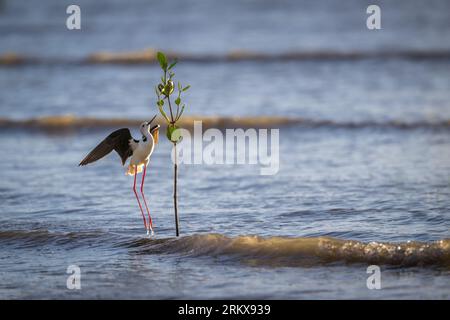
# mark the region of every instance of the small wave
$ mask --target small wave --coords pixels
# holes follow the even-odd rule
[[[364,242],[326,237],[315,237],[307,238],[243,236],[232,237],[219,234],[201,234],[185,236],[178,238],[152,238],[128,236],[98,231],[76,232],[51,232],[43,230],[12,230],[0,231],[0,245],[10,245],[20,248],[34,248],[52,245],[57,246],[81,247],[123,248],[133,251],[137,254],[173,254],[185,257],[212,257],[235,263],[242,263],[257,266],[290,267],[307,267],[335,263],[356,263],[389,265],[405,267],[416,266],[435,266],[450,267],[450,238],[432,242],[405,242],[399,243],[377,242]]]
[[[170,59],[176,59],[188,62],[197,62],[201,63],[222,62],[259,61],[259,62],[282,61],[324,60],[354,60],[374,58],[392,58],[415,59],[450,59],[450,51],[419,51],[415,50],[399,51],[381,51],[373,52],[355,51],[351,52],[335,51],[293,51],[281,53],[268,53],[244,50],[236,50],[223,54],[195,54],[168,52],[167,55]],[[147,63],[155,63],[157,60],[157,50],[153,49],[149,49],[140,51],[124,53],[104,52],[95,53],[90,56],[84,61],[90,63],[111,63],[124,64]]]
[[[290,117],[268,116],[226,117],[228,116],[185,116],[180,121],[180,126],[187,129],[192,129],[194,121],[202,121],[203,129],[212,128],[217,128],[221,129],[230,128],[280,128],[290,126],[294,126],[306,128],[328,128],[357,129],[371,128],[378,129],[401,129],[405,130],[416,129],[450,129],[450,120],[430,122],[423,121],[419,122],[385,121],[387,122],[365,121],[354,122],[319,120]],[[100,118],[78,117],[71,115],[63,115],[61,116],[51,116],[18,120],[6,118],[0,118],[0,129],[12,129],[17,128],[23,130],[39,130],[53,132],[71,131],[83,129],[91,129],[124,127],[137,127],[143,120],[120,118],[116,118],[104,119]],[[164,122],[161,117],[156,120],[164,126]]]
[[[415,50],[379,51],[332,51],[328,50],[304,51],[292,51],[280,53],[271,53],[243,50],[236,50],[222,54],[167,52],[168,58],[181,60],[185,62],[204,63],[210,63],[250,61],[262,62],[281,61],[347,60],[377,59],[381,58],[386,59],[394,59],[433,60],[450,59],[450,51],[446,50]],[[0,54],[0,66],[13,66],[29,64],[153,64],[157,62],[157,50],[151,48],[138,51],[126,52],[97,52],[81,58],[49,57],[27,56],[12,52],[8,53]]]
[[[180,254],[188,256],[213,256],[254,265],[283,266],[312,266],[339,262],[389,265],[402,266],[421,266],[436,265],[450,267],[450,239],[446,239],[428,243],[418,242],[391,243],[373,242],[367,243],[351,240],[342,240],[328,237],[306,238],[271,237],[266,238],[255,236],[246,236],[230,237],[219,234],[190,235],[177,239],[162,239],[158,240],[144,239],[135,240],[125,244],[130,248],[135,248],[138,252],[147,254],[156,253],[167,253]]]
[[[38,247],[52,244],[55,245],[63,245],[67,244],[77,246],[83,246],[88,243],[91,244],[96,243],[100,244],[99,238],[108,235],[101,232],[94,232],[90,231],[86,232],[51,232],[45,229],[38,229],[36,230],[8,230],[0,231],[0,244],[5,245],[14,245],[21,248],[28,247]]]

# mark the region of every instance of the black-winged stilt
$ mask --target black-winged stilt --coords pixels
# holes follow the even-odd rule
[[[114,150],[118,153],[122,161],[123,166],[130,156],[131,159],[125,174],[134,176],[134,180],[133,191],[136,197],[143,219],[147,234],[153,234],[153,228],[152,221],[143,190],[144,186],[144,181],[146,173],[146,168],[149,162],[149,159],[153,152],[155,146],[158,142],[159,131],[160,125],[149,126],[156,117],[156,115],[148,122],[141,123],[140,130],[142,134],[142,140],[133,139],[128,128],[124,128],[114,131],[101,142],[80,162],[79,166],[83,166],[96,161],[102,158]],[[143,172],[141,186],[140,190],[148,216],[148,223],[147,223],[143,209],[136,190],[136,178],[138,173]]]

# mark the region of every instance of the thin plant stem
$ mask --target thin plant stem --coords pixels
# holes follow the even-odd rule
[[[171,97],[167,96],[168,103],[171,117],[171,119],[172,125],[174,122],[174,121],[172,109],[171,105],[170,98]]]
[[[177,238],[179,235],[179,221],[178,217],[177,198],[177,172],[178,168],[177,161],[177,156],[176,143],[174,143],[175,160],[174,167],[174,191],[173,196],[174,204],[175,216],[176,234]]]

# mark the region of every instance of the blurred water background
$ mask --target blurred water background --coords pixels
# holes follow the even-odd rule
[[[450,3],[446,1],[192,1],[77,1],[82,13],[82,30],[70,31],[65,28],[67,1],[4,1],[0,1],[0,56],[24,57],[22,62],[0,64],[0,118],[17,121],[46,116],[69,115],[99,119],[148,119],[157,112],[153,88],[161,74],[155,63],[94,63],[88,58],[95,53],[123,54],[153,48],[181,55],[176,77],[193,86],[186,96],[188,116],[244,117],[279,116],[302,120],[303,124],[280,127],[280,170],[275,176],[261,176],[256,165],[185,165],[180,168],[179,195],[182,238],[174,239],[170,146],[163,136],[149,166],[146,190],[156,229],[156,238],[146,240],[138,208],[131,190],[132,179],[126,177],[115,154],[85,169],[76,166],[86,153],[114,128],[97,128],[54,131],[30,130],[21,126],[0,126],[0,298],[314,298],[449,299],[450,274]],[[382,270],[382,290],[366,289],[366,267],[378,263]],[[366,29],[367,5],[378,4],[382,11],[382,29],[373,31]],[[82,270],[82,290],[66,289],[66,268],[73,263]]]

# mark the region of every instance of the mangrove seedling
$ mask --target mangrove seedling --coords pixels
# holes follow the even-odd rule
[[[173,145],[174,151],[174,178],[173,199],[175,215],[176,236],[179,237],[179,224],[177,198],[177,177],[178,173],[177,152],[177,143],[181,142],[182,138],[179,133],[179,127],[177,124],[181,117],[185,109],[185,105],[182,101],[182,94],[191,87],[188,85],[184,87],[178,81],[175,89],[175,82],[174,78],[175,74],[173,70],[174,67],[177,63],[177,61],[169,62],[165,55],[161,52],[157,52],[157,58],[160,66],[163,72],[160,83],[154,88],[157,96],[157,106],[162,116],[167,123],[166,136]],[[175,105],[172,104],[172,100],[175,95],[176,97],[173,101]]]

